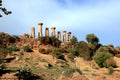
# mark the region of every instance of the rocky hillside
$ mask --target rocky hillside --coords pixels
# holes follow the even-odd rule
[[[119,47],[115,47],[112,45],[107,45],[105,46],[98,44],[87,43],[83,41],[78,42],[73,38],[70,43],[61,43],[63,45],[61,46],[57,43],[60,43],[57,39],[49,38],[45,38],[47,37],[37,39],[31,38],[28,37],[30,36],[26,34],[22,36],[17,36],[11,35],[4,33],[0,33],[0,79],[9,79],[11,80],[16,79],[30,80],[28,79],[37,80],[119,80],[120,78],[120,53],[120,49]],[[102,62],[100,62],[101,58],[102,55]]]

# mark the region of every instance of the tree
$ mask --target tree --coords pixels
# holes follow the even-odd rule
[[[98,50],[97,51],[94,57],[95,62],[97,63],[99,67],[107,67],[107,68],[111,66],[112,67],[116,67],[116,62],[114,60],[112,55],[107,51],[103,48],[102,48]]]
[[[88,34],[87,36],[86,34],[86,39],[88,43],[93,44],[98,44],[99,40],[99,39],[96,35],[92,34]]]
[[[75,45],[77,42],[77,37],[73,36],[70,41],[71,45]]]
[[[91,60],[92,58],[92,54],[90,49],[87,43],[83,41],[81,41],[75,45],[75,49],[77,50],[79,56],[84,58],[86,60]]]
[[[2,0],[0,0],[0,10],[6,15],[13,13],[12,12],[7,10],[7,9],[2,6]],[[0,14],[0,17],[2,17],[2,14]]]
[[[93,55],[96,51],[96,50],[102,45],[98,43],[99,41],[99,39],[96,35],[92,34],[88,34],[87,36],[86,34],[86,39],[89,44],[88,44],[92,52]]]

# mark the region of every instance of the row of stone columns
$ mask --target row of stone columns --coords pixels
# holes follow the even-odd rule
[[[62,32],[63,34],[63,42],[66,42],[66,33],[69,34],[68,35],[68,41],[70,41],[71,37],[71,32],[70,32],[67,33],[67,32],[68,31],[64,31]],[[38,38],[43,36],[42,31],[42,27],[43,23],[39,23],[38,26]],[[35,27],[32,27],[31,30],[31,35],[29,35],[33,38],[35,38]],[[53,27],[51,28],[52,32],[52,36],[55,37],[56,37],[55,31],[56,27]],[[58,30],[57,36],[58,40],[62,41],[61,40],[61,32],[59,31]],[[49,36],[49,29],[48,26],[45,30],[45,36]]]

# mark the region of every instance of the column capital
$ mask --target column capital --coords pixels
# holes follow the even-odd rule
[[[56,27],[51,27],[51,29],[56,29]]]
[[[43,25],[43,23],[41,22],[39,23],[37,24],[39,25]]]
[[[46,27],[46,31],[47,30],[50,28]]]
[[[65,35],[67,31],[63,31],[63,35],[65,32]]]
[[[71,32],[66,33],[69,35],[71,35]]]

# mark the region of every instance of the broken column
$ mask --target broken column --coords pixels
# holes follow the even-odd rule
[[[45,31],[45,36],[49,36],[49,28],[46,28]]]
[[[30,36],[31,38],[35,38],[35,27],[33,27],[31,28],[31,32]]]
[[[66,42],[66,31],[63,31],[63,42]]]
[[[55,31],[56,27],[52,27],[51,30],[52,28],[52,37],[53,37],[57,36],[55,35]]]
[[[68,42],[70,42],[71,38],[71,32],[68,32]]]
[[[57,37],[59,38],[57,39],[61,41],[61,34],[59,30],[58,32],[58,36]]]
[[[42,31],[42,27],[43,23],[38,23],[38,38],[43,36]]]

